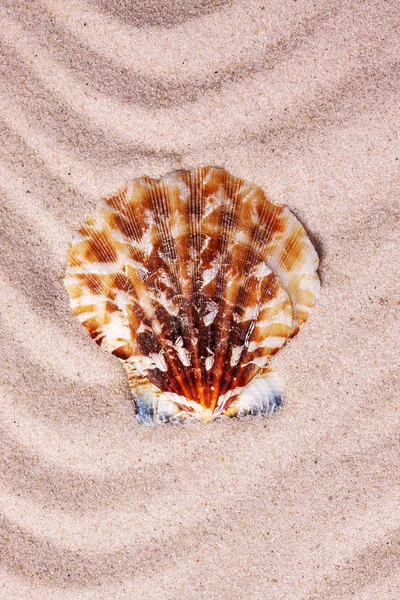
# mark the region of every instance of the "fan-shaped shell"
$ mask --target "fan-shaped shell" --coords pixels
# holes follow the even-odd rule
[[[189,415],[208,421],[218,416],[272,411],[280,402],[279,385],[268,367],[269,360],[299,328],[307,318],[319,290],[318,257],[302,225],[287,207],[272,203],[259,186],[230,175],[225,169],[206,167],[178,171],[158,179],[146,177],[133,180],[117,194],[101,202],[94,214],[79,231],[71,246],[65,283],[73,311],[97,343],[124,361],[135,398],[138,417],[145,422],[164,421]]]

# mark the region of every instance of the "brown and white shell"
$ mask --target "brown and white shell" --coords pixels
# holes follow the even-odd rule
[[[302,225],[286,206],[272,203],[259,186],[231,175],[222,168],[205,167],[177,171],[158,179],[144,177],[131,181],[117,194],[101,202],[96,211],[79,231],[71,246],[65,282],[73,311],[97,343],[120,359],[126,367],[139,421],[147,423],[172,421],[190,417],[208,421],[221,415],[236,416],[273,412],[282,402],[279,380],[269,367],[269,360],[304,323],[319,292],[318,257]]]

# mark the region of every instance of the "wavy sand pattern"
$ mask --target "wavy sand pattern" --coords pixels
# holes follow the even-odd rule
[[[289,1],[170,0],[163,2],[140,0],[2,0],[0,10],[0,128],[2,147],[0,166],[0,296],[1,304],[0,421],[1,471],[0,598],[6,600],[238,599],[253,600],[398,600],[400,587],[399,357],[399,218],[399,9],[395,2],[379,0]],[[305,328],[273,361],[285,384],[286,407],[272,418],[149,429],[136,424],[125,376],[117,360],[98,349],[72,315],[62,282],[69,240],[100,197],[114,191],[127,176],[154,175],[198,164],[219,164],[238,176],[256,180],[275,200],[287,203],[305,224],[321,255],[322,295]]]

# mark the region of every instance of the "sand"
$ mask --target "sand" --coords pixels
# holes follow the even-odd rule
[[[0,299],[1,303],[0,420],[1,471],[0,600],[235,600],[398,600],[400,592],[399,329],[399,150],[398,5],[393,1],[337,1],[169,0],[162,2],[110,0],[1,0],[0,124],[2,149],[0,165]],[[128,177],[158,176],[177,168],[201,164],[219,165],[262,186],[276,202],[285,202],[304,223],[320,254],[321,296],[304,329],[272,360],[285,385],[285,407],[272,417],[186,426],[142,427],[136,422],[126,378],[118,360],[99,349],[72,315],[62,281],[70,239],[100,198],[116,190]]]

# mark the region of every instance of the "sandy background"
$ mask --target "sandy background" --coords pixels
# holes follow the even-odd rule
[[[0,123],[1,299],[0,424],[1,466],[0,600],[194,600],[397,600],[400,596],[400,434],[398,341],[399,337],[399,140],[398,4],[394,1],[335,1],[172,0],[161,2],[110,0],[1,0]],[[178,167],[214,163],[263,186],[275,200],[287,203],[308,228],[321,256],[322,295],[303,331],[272,362],[285,382],[286,406],[272,418],[148,429],[136,423],[125,375],[117,360],[98,349],[71,313],[62,283],[69,240],[102,195],[114,192],[127,177],[158,176]]]

